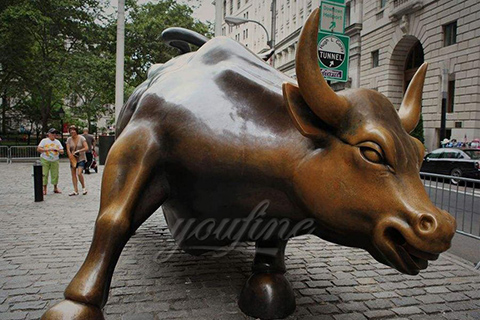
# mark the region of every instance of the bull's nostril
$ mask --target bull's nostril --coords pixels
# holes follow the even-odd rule
[[[436,221],[434,217],[428,214],[425,214],[421,216],[419,220],[419,229],[424,232],[431,232],[435,230],[436,228]]]

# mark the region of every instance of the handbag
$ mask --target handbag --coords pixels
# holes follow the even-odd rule
[[[78,160],[77,161],[78,154],[76,157],[74,154],[75,150],[76,152],[77,145],[75,145],[75,149],[73,153],[71,151],[68,156],[70,161],[71,165],[72,168],[76,168]],[[73,142],[73,138],[71,141]]]

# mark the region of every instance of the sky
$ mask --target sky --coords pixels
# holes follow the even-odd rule
[[[199,7],[195,8],[193,16],[198,19],[204,22],[208,20],[209,21],[214,22],[215,12],[215,7],[213,4],[213,0],[197,0],[191,1],[181,0],[178,2],[187,4],[192,3],[197,3],[194,5]],[[219,1],[221,0],[216,0]]]
[[[215,6],[212,4],[214,0],[178,0],[178,2],[183,4],[187,4],[194,9],[193,17],[205,22],[207,21],[214,22],[215,12]],[[118,0],[111,0],[112,10],[116,11]],[[137,3],[155,2],[155,0],[137,0]],[[219,1],[221,0],[216,0]]]

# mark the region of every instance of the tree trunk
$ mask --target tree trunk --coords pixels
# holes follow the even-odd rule
[[[5,90],[2,94],[1,99],[2,97],[2,121],[1,128],[2,134],[6,134],[6,113],[9,107],[9,100],[7,96],[6,92]]]
[[[44,133],[45,134],[48,130],[48,122],[50,118],[51,105],[52,97],[52,89],[49,89],[47,93],[46,92],[46,96],[42,97],[41,101],[42,126],[42,133]]]

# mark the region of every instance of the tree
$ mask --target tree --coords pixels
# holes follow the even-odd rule
[[[420,117],[419,122],[416,127],[410,134],[412,136],[418,139],[423,144],[425,143],[424,136],[423,120],[423,116],[421,114]]]
[[[127,19],[125,28],[126,32],[125,41],[125,83],[126,93],[130,94],[136,86],[137,86],[147,78],[147,72],[150,66],[155,63],[163,63],[167,61],[178,54],[178,51],[166,45],[161,39],[161,32],[170,27],[181,27],[186,28],[207,36],[210,36],[209,26],[193,18],[192,17],[193,10],[187,5],[180,4],[172,0],[163,0],[156,3],[147,3],[143,5],[132,5],[127,12]]]
[[[116,35],[116,19],[114,15],[107,17],[101,7],[102,0],[3,0],[0,4],[0,94],[2,98],[2,128],[5,132],[6,114],[22,113],[25,119],[44,132],[49,128],[49,122],[61,105],[66,104],[71,107],[68,116],[73,116],[83,120],[90,126],[101,115],[109,110],[108,105],[114,102]],[[188,28],[204,34],[208,34],[208,26],[192,18],[192,11],[188,6],[179,4],[172,0],[162,0],[154,4],[137,5],[135,0],[127,0],[126,45],[126,89],[127,95],[141,82],[146,79],[146,73],[151,64],[164,62],[178,54],[175,50],[166,46],[160,39],[161,32],[168,27],[177,26]]]
[[[103,51],[100,46],[92,50],[85,50],[74,55],[69,63],[70,75],[68,85],[70,94],[67,99],[69,103],[70,109],[75,116],[85,120],[90,130],[92,126],[92,122],[96,122],[109,111],[108,105],[114,100],[115,62],[113,54]]]
[[[2,36],[1,40],[7,44],[0,47],[0,56],[7,52],[7,68],[5,74],[11,72],[16,80],[28,91],[33,101],[37,101],[41,116],[42,131],[46,132],[51,114],[53,105],[64,97],[68,86],[68,75],[66,66],[72,53],[89,46],[87,34],[96,28],[96,19],[101,15],[99,0],[19,0],[15,2],[11,1],[3,9],[0,16],[0,32]]]

